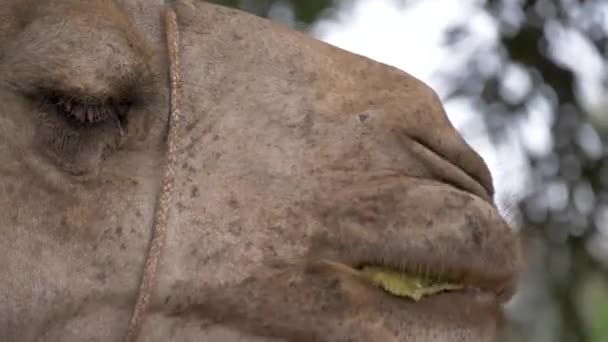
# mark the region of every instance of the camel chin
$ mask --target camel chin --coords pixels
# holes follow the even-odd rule
[[[521,263],[519,240],[494,206],[492,180],[485,163],[467,144],[451,124],[434,90],[405,72],[331,46],[300,33],[246,13],[194,0],[177,0],[174,5],[178,20],[183,96],[167,234],[149,307],[145,311],[139,341],[457,341],[480,342],[495,341],[501,330],[502,305],[513,295]],[[152,233],[167,153],[167,136],[170,107],[170,81],[162,2],[150,0],[3,0],[0,9],[0,341],[123,341],[136,300]]]

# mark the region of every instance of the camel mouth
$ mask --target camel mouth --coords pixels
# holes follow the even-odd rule
[[[363,266],[358,269],[361,275],[374,285],[395,296],[403,298],[409,298],[417,302],[424,297],[450,291],[463,290],[465,285],[436,278],[435,279],[421,275],[412,274],[387,267],[377,266]]]
[[[471,296],[476,302],[491,303],[502,303],[506,300],[504,295],[499,291],[483,288],[462,282],[451,280],[441,276],[433,276],[429,274],[415,273],[393,267],[376,264],[362,264],[361,266],[353,267],[341,263],[328,260],[322,260],[322,263],[339,272],[347,274],[364,282],[370,284],[388,294],[403,299],[418,302],[425,298],[442,294],[456,293]]]
[[[308,257],[313,260],[325,260],[344,265],[341,269],[357,276],[358,280],[373,284],[386,292],[412,299],[459,292],[462,298],[472,299],[470,295],[493,298],[493,303],[504,304],[515,294],[523,261],[520,238],[499,213],[495,206],[481,198],[447,184],[435,181],[406,181],[399,178],[386,184],[368,183],[332,196],[332,203],[320,212],[321,223],[328,229],[311,236]],[[419,286],[415,291],[405,289],[417,282]]]

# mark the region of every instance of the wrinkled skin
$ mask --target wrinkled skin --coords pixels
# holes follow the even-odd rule
[[[251,15],[193,0],[182,0],[176,6],[182,33],[181,48],[184,76],[184,118],[174,200],[156,289],[140,341],[494,341],[501,328],[501,304],[512,295],[521,261],[518,241],[492,204],[492,181],[486,166],[451,126],[435,93],[412,75],[346,52]],[[169,102],[167,62],[159,0],[3,0],[0,6],[0,341],[122,341],[135,301],[150,235],[164,161]],[[439,294],[415,302],[394,296],[319,261],[327,260],[351,267],[376,264],[452,279],[484,292],[464,291]],[[120,100],[130,106],[125,117],[78,125],[44,103],[52,93],[82,101]]]

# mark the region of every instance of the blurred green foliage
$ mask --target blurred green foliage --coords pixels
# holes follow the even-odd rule
[[[608,293],[605,293],[603,297],[597,302],[596,307],[595,318],[592,322],[590,329],[590,340],[593,342],[603,342],[608,341]]]
[[[579,74],[585,65],[566,64],[555,48],[557,39],[564,39],[568,34],[580,36],[589,45],[589,51],[579,51],[579,61],[594,53],[603,63],[603,84],[598,85],[605,93],[608,82],[607,64],[608,56],[608,32],[601,13],[607,9],[605,0],[572,1],[558,0],[488,0],[484,6],[499,25],[499,43],[494,53],[500,56],[501,67],[491,75],[482,75],[481,69],[488,53],[481,52],[475,56],[455,87],[452,95],[479,98],[480,110],[484,112],[487,125],[492,128],[494,138],[499,142],[509,125],[528,114],[533,103],[539,99],[547,101],[552,115],[550,127],[552,145],[550,151],[543,153],[529,151],[528,157],[531,168],[531,191],[517,203],[522,221],[522,232],[528,243],[533,240],[547,251],[539,256],[537,268],[529,272],[525,285],[540,287],[548,300],[545,306],[555,306],[558,330],[551,341],[608,341],[606,333],[608,310],[606,298],[592,302],[591,329],[581,313],[585,310],[577,296],[591,275],[602,274],[603,286],[607,284],[606,270],[607,260],[601,256],[601,246],[608,238],[605,234],[608,205],[608,137],[600,122],[605,122],[608,108],[591,108],[580,89],[581,82],[589,82]],[[516,99],[501,88],[511,66],[519,67],[533,83],[525,95]],[[513,327],[525,341],[527,324]],[[484,85],[477,93],[471,85],[480,83]],[[533,304],[528,304],[528,310],[534,310]]]

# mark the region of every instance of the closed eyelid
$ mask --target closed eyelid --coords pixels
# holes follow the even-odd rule
[[[104,99],[113,98],[118,100],[131,97],[135,90],[148,88],[154,77],[155,54],[149,45],[116,5],[111,6],[107,4],[112,2],[95,2],[93,8],[84,10],[78,16],[79,20],[67,21],[51,12],[34,18],[6,44],[5,54],[2,69],[4,81],[13,88],[30,95],[41,90],[51,90],[79,98],[85,102],[90,98]],[[42,30],[46,35],[38,35]]]

